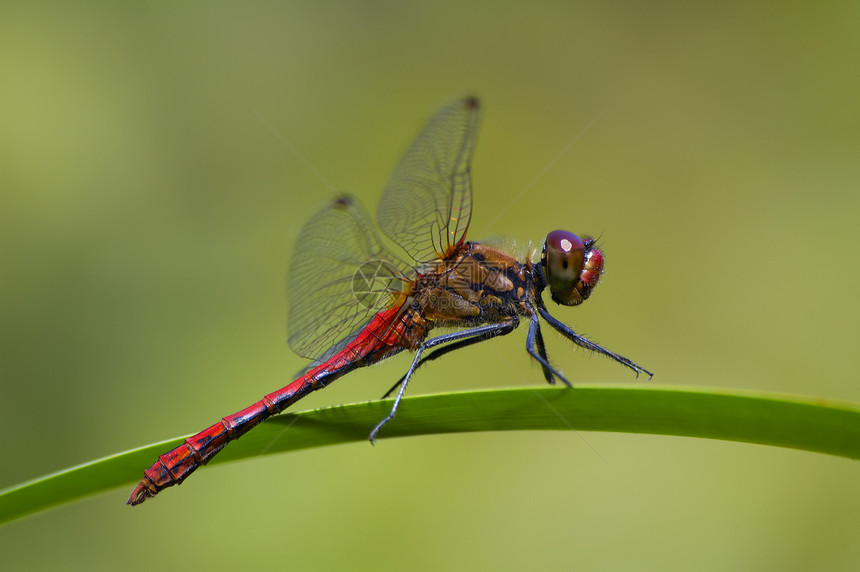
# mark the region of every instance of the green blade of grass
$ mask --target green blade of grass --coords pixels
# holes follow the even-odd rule
[[[386,425],[379,437],[383,445],[386,437],[481,431],[536,430],[565,430],[646,433],[719,439],[793,448],[860,459],[860,405],[816,399],[726,390],[706,390],[674,387],[602,386],[567,388],[511,389],[417,396],[404,399],[395,421]],[[390,411],[390,399],[280,415],[261,425],[221,452],[210,465],[263,455],[355,441],[366,441],[370,429]],[[131,487],[160,454],[182,443],[183,436],[70,468],[0,491],[0,524],[54,506],[120,486]]]

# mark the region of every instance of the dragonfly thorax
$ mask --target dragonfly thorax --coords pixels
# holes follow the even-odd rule
[[[529,269],[513,257],[497,249],[478,243],[466,242],[448,256],[439,260],[416,280],[412,295],[426,317],[440,325],[459,325],[501,321],[507,317],[524,313],[522,306],[528,294],[534,292],[533,281]]]

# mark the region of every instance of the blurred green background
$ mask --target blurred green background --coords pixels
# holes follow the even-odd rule
[[[298,229],[333,193],[264,122],[271,124],[335,187],[356,193],[372,210],[399,155],[438,105],[466,93],[480,95],[485,111],[474,164],[475,207],[471,238],[509,236],[520,253],[554,227],[601,234],[608,262],[604,281],[588,305],[555,313],[580,331],[656,372],[654,383],[743,388],[860,401],[857,367],[858,208],[860,204],[860,10],[856,1],[811,4],[650,2],[498,3],[42,3],[4,2],[0,10],[0,333],[2,340],[0,391],[0,487],[139,445],[197,431],[286,384],[305,363],[285,345],[285,270]],[[284,567],[310,569],[458,569],[850,570],[860,563],[860,467],[846,459],[759,446],[669,437],[534,432],[411,438],[328,448],[199,470],[187,484],[133,510],[124,505],[132,485],[8,525],[0,531],[3,569],[139,569]],[[437,362],[414,378],[409,393],[544,383],[518,333]],[[296,406],[306,408],[378,398],[409,363],[404,356],[349,376]],[[554,335],[548,341],[554,362],[578,382],[636,382],[628,371],[607,360],[588,356]]]

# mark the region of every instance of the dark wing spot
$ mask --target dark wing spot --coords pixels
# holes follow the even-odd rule
[[[348,195],[343,195],[335,198],[334,204],[336,207],[345,208],[352,206],[353,202],[353,198]]]

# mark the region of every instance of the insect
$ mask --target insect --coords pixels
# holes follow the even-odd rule
[[[288,286],[288,344],[299,354],[314,361],[312,366],[293,382],[188,439],[182,445],[158,457],[131,494],[127,504],[137,505],[169,486],[181,483],[198,467],[208,462],[228,443],[305,396],[357,368],[370,365],[408,349],[415,353],[407,372],[389,392],[397,390],[392,409],[369,433],[372,442],[384,425],[394,417],[410,379],[418,367],[449,352],[514,331],[522,318],[528,322],[526,350],[540,365],[547,382],[570,382],[549,363],[540,325],[540,318],[580,347],[609,357],[639,374],[651,372],[581,336],[550,314],[541,296],[547,287],[555,303],[573,307],[588,299],[603,273],[604,258],[593,239],[557,229],[546,236],[540,261],[520,260],[497,248],[466,240],[472,211],[471,160],[477,134],[480,108],[478,99],[468,96],[441,108],[420,133],[396,167],[379,204],[376,218],[381,235],[358,200],[343,194],[315,215],[302,229],[290,267]],[[441,326],[458,328],[452,332],[430,337],[430,331]]]

